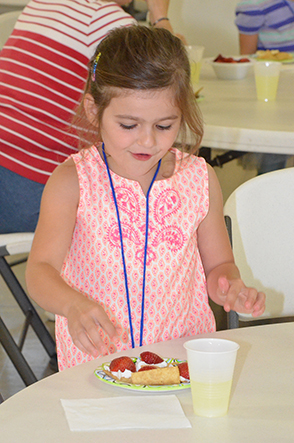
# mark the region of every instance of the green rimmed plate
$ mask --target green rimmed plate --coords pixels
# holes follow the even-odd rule
[[[197,102],[202,102],[204,100],[204,96],[203,95],[199,95],[196,99]]]
[[[283,64],[293,64],[294,62],[294,53],[290,53],[292,56],[293,57],[289,59],[279,60],[275,60],[268,58],[270,59],[263,58],[265,59],[258,59],[258,56],[256,54],[250,55],[250,59],[251,58],[258,61],[262,61],[266,62],[267,61],[271,61],[269,62],[275,61],[279,62]]]
[[[132,390],[144,392],[168,392],[181,390],[190,388],[190,382],[184,382],[179,384],[171,385],[149,386],[151,385],[137,385],[129,383],[121,382],[113,378],[104,372],[105,366],[109,366],[111,362],[105,362],[94,371],[95,376],[103,382],[117,387]],[[164,360],[169,364],[178,364],[186,361],[184,360],[180,360],[173,358],[165,358]],[[135,364],[138,359],[139,358],[132,358]]]

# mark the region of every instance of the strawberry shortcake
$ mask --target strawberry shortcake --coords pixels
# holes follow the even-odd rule
[[[176,364],[169,359],[164,359],[156,354],[149,351],[145,351],[140,354],[140,357],[135,359],[125,356],[119,357],[112,360],[109,365],[104,367],[104,372],[116,380],[126,383],[130,383],[138,385],[170,385],[179,384],[182,382],[189,382],[189,377],[188,366],[186,362]]]

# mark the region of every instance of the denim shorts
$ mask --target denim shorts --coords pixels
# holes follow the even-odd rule
[[[37,224],[39,213],[40,203],[44,185],[33,181],[23,177],[1,166],[0,167],[0,234],[6,233],[23,232],[34,232]]]

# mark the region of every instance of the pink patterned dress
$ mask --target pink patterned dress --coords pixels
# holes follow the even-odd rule
[[[171,178],[154,182],[149,197],[149,221],[143,331],[142,344],[147,345],[155,342],[215,331],[215,319],[209,306],[204,272],[197,244],[197,228],[207,213],[209,204],[208,191],[208,176],[206,164],[202,158],[186,156]],[[110,353],[131,348],[130,329],[118,225],[114,202],[105,165],[95,146],[72,156],[76,165],[80,188],[80,199],[72,242],[64,263],[61,275],[68,284],[102,305],[111,320],[120,332],[121,343],[115,347],[106,334],[101,330],[101,336]],[[146,217],[146,198],[137,182],[123,178],[111,172],[119,209],[122,230],[129,289],[131,320],[135,345],[139,346],[140,336],[143,269]],[[56,324],[57,351],[60,371],[94,358],[78,350],[69,336],[66,318],[57,315]],[[174,150],[178,161],[182,155],[178,150]]]

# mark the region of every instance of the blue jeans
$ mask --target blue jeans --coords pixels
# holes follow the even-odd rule
[[[280,169],[284,169],[286,166],[287,161],[289,157],[288,155],[278,154],[261,154],[261,160],[258,169],[258,175]]]
[[[18,232],[34,232],[37,224],[39,213],[40,203],[44,185],[25,178],[1,166],[0,167],[0,234]]]

